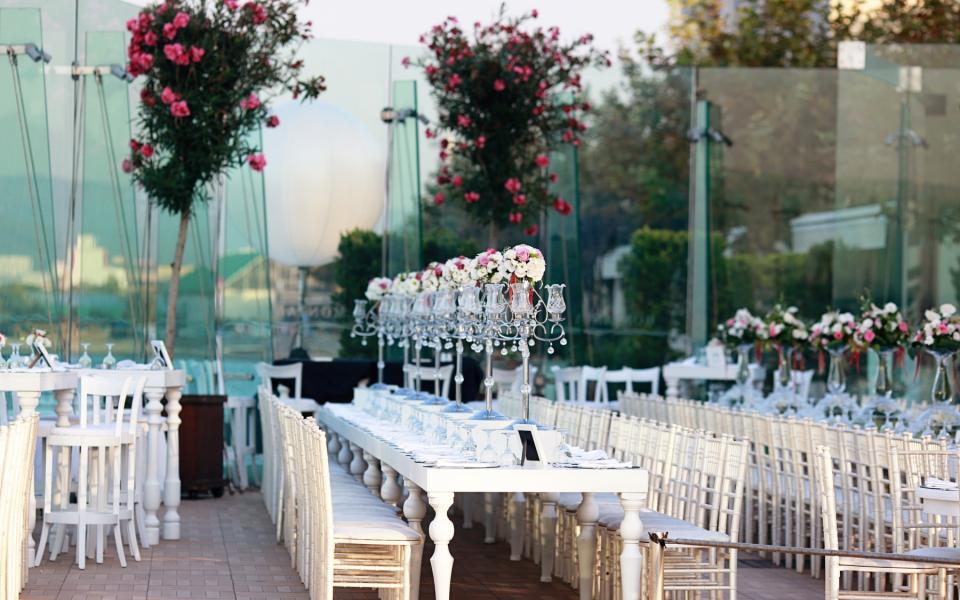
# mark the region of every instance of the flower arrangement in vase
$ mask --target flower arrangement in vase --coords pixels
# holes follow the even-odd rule
[[[792,369],[796,367],[802,367],[802,356],[794,352],[805,344],[809,335],[806,325],[797,315],[799,311],[795,306],[785,307],[778,303],[767,314],[764,319],[767,325],[767,343],[773,346],[778,355],[779,378],[776,382],[780,388],[788,388],[793,386]]]
[[[502,252],[491,248],[477,255],[470,263],[471,278],[481,283],[501,283],[505,281],[506,277],[505,270],[500,269],[504,260]]]
[[[477,281],[473,276],[474,269],[472,267],[472,263],[474,259],[467,259],[464,255],[447,260],[443,265],[443,272],[441,278],[445,288],[453,289],[457,289],[476,286]]]
[[[511,283],[524,282],[532,285],[541,281],[545,275],[546,265],[543,253],[538,249],[525,244],[520,244],[504,250],[500,268],[508,275]]]
[[[853,350],[853,361],[858,359],[860,349],[856,339],[857,324],[853,313],[832,310],[824,313],[818,322],[812,325],[809,334],[809,345],[817,352],[820,374],[824,371],[824,352],[829,353],[830,361],[827,384],[828,394],[835,395],[844,394],[846,385],[843,360],[848,350]]]
[[[443,273],[443,264],[436,262],[432,262],[421,272],[420,281],[421,290],[426,291],[436,291],[440,289],[441,280]]]
[[[412,296],[416,294],[420,291],[420,272],[412,273],[401,273],[393,278],[390,289],[392,293],[407,296]]]
[[[906,346],[909,341],[909,327],[897,305],[889,301],[881,308],[868,299],[864,299],[862,306],[860,318],[856,333],[856,343],[864,349],[873,350],[878,356],[878,368],[874,386],[874,395],[886,398],[892,394],[892,386],[889,368],[890,357],[893,356],[894,363],[902,363]]]
[[[365,293],[365,297],[372,302],[380,301],[386,294],[390,292],[392,286],[393,280],[386,277],[374,277],[369,281]]]
[[[736,382],[740,391],[740,400],[746,402],[747,391],[746,386],[750,380],[749,353],[752,348],[759,358],[761,343],[767,338],[767,326],[761,318],[754,316],[747,308],[739,308],[736,313],[718,326],[718,335],[721,341],[728,347],[735,345],[738,353]]]
[[[190,218],[209,196],[208,188],[229,169],[246,163],[254,171],[262,171],[268,162],[253,141],[260,126],[277,127],[280,121],[267,108],[273,95],[288,91],[295,98],[314,99],[324,90],[322,77],[301,77],[304,62],[295,55],[300,44],[310,37],[310,23],[298,21],[299,0],[231,0],[208,2],[203,0],[168,0],[147,6],[126,25],[131,35],[128,50],[128,74],[142,79],[138,117],[139,136],[130,142],[130,154],[120,165],[160,208],[180,218],[168,293],[165,342],[170,354],[174,354],[177,300],[183,255]]]
[[[403,64],[423,68],[438,109],[437,127],[425,130],[428,138],[439,138],[440,167],[433,196],[434,203],[439,206],[449,199],[457,199],[477,222],[491,225],[491,239],[497,226],[512,224],[523,226],[526,235],[537,236],[539,215],[550,206],[562,215],[570,214],[573,205],[549,190],[558,175],[551,170],[550,147],[557,143],[579,145],[586,126],[581,116],[591,106],[578,98],[582,88],[581,73],[589,66],[610,66],[608,55],[593,48],[591,35],[583,35],[569,43],[561,41],[559,29],[530,26],[538,16],[536,10],[516,18],[507,17],[503,8],[491,24],[474,23],[472,28],[463,28],[455,17],[447,18],[419,39],[429,49],[426,57],[413,63],[406,57]]]
[[[935,359],[937,364],[935,377],[931,394],[931,399],[935,402],[948,402],[953,400],[953,392],[948,372],[947,365],[951,357],[955,355],[960,348],[960,318],[954,305],[947,303],[942,305],[937,309],[930,309],[924,312],[924,319],[919,329],[914,336],[912,345],[915,350],[922,350],[932,355]]]

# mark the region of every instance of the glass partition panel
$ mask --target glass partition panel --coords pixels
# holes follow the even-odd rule
[[[387,258],[386,273],[391,276],[401,272],[409,272],[423,267],[421,231],[421,199],[419,145],[419,133],[417,85],[415,81],[398,81],[393,84],[392,105],[397,116],[395,122],[390,127],[390,141],[388,207],[384,226],[387,243]]]
[[[5,55],[0,60],[0,105],[0,138],[6,142],[0,145],[0,211],[5,216],[0,221],[0,328],[15,343],[33,327],[49,329],[57,352],[61,352],[60,311],[60,288],[50,164],[50,154],[44,64],[35,62],[21,51]],[[30,43],[43,47],[40,10],[34,9],[1,8],[0,13],[0,43],[18,45]]]

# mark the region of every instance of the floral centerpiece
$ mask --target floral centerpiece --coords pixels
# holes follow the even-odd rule
[[[909,327],[897,305],[890,301],[881,308],[869,300],[864,300],[859,323],[856,334],[858,344],[865,349],[871,349],[878,354],[879,360],[877,374],[874,386],[875,396],[887,396],[892,394],[892,385],[889,373],[888,356],[893,353],[894,363],[902,364],[906,346],[909,341]]]
[[[390,289],[392,293],[401,295],[410,296],[416,295],[420,290],[420,272],[413,273],[401,273],[393,278]]]
[[[842,394],[845,390],[845,378],[843,362],[843,356],[847,351],[852,349],[852,355],[851,360],[859,366],[859,357],[860,347],[856,340],[857,324],[855,318],[851,313],[832,310],[824,313],[818,322],[812,325],[809,334],[809,344],[817,352],[818,362],[818,372],[823,373],[824,369],[824,351],[830,355],[830,368],[827,385],[830,395]]]
[[[443,264],[436,262],[432,262],[420,273],[420,285],[422,291],[438,291],[441,287],[441,280],[443,273]]]
[[[505,270],[500,269],[503,263],[503,253],[492,248],[478,254],[470,263],[471,278],[481,283],[502,283],[506,278]]]
[[[797,315],[799,311],[795,306],[784,307],[778,303],[771,310],[764,319],[767,325],[767,343],[774,347],[778,356],[779,377],[777,383],[780,388],[791,388],[795,385],[791,371],[794,367],[802,368],[803,361],[802,354],[795,352],[796,348],[801,348],[808,338],[808,331],[806,325]]]
[[[497,225],[515,224],[525,226],[526,235],[537,235],[540,212],[551,207],[563,216],[571,212],[572,205],[549,189],[558,176],[550,168],[549,151],[552,143],[579,145],[586,126],[581,116],[591,106],[578,98],[582,88],[581,74],[587,66],[609,66],[609,57],[592,46],[592,36],[586,35],[564,43],[557,28],[530,27],[531,22],[538,17],[536,10],[517,18],[507,18],[502,9],[495,21],[487,25],[476,22],[471,29],[462,27],[455,17],[450,17],[419,38],[429,49],[426,57],[415,62],[425,73],[438,109],[438,123],[435,129],[426,129],[427,138],[440,138],[440,167],[432,200],[439,206],[449,199],[459,201],[476,221],[490,225],[493,244]],[[404,65],[413,64],[405,57]]]
[[[473,259],[468,259],[464,256],[460,256],[446,261],[443,266],[443,270],[442,279],[446,286],[453,289],[457,289],[476,286],[477,280],[473,276],[474,269],[472,267]]]
[[[951,388],[946,365],[949,360],[960,348],[960,318],[954,305],[947,303],[942,305],[937,309],[931,309],[924,312],[924,319],[919,330],[915,333],[912,346],[916,350],[923,350],[936,358],[937,366],[931,397],[934,402],[945,402],[953,399],[953,393]],[[919,370],[919,359],[916,366]]]
[[[204,0],[169,0],[149,5],[126,24],[130,37],[127,72],[143,79],[138,110],[139,137],[130,141],[130,154],[121,165],[159,207],[180,217],[168,294],[165,343],[171,356],[174,352],[177,306],[181,266],[190,218],[209,196],[207,188],[231,168],[247,163],[254,171],[261,171],[267,162],[254,140],[260,126],[277,127],[280,120],[267,109],[272,96],[283,91],[308,100],[317,97],[324,88],[322,77],[302,78],[303,61],[296,57],[297,46],[310,37],[310,23],[298,21],[299,0],[226,0],[211,2]]]
[[[50,348],[52,344],[51,340],[45,336],[47,336],[46,331],[42,329],[34,329],[25,337],[24,341],[27,346],[32,349],[35,344],[39,344],[46,348]]]
[[[545,274],[546,264],[542,252],[538,249],[525,244],[521,244],[504,250],[501,268],[505,273],[509,274],[510,283],[519,282],[526,282],[532,284],[540,282]]]
[[[767,327],[762,318],[753,315],[747,308],[739,308],[733,316],[717,326],[719,339],[727,346],[734,345],[738,346],[751,344],[755,345],[765,340],[767,335]]]
[[[369,300],[375,302],[380,301],[386,294],[390,292],[393,281],[392,279],[385,277],[374,277],[369,282],[364,296]]]

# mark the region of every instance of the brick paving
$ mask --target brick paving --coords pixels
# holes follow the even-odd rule
[[[142,551],[142,560],[138,563],[128,556],[128,568],[121,568],[109,546],[103,565],[88,560],[85,572],[76,568],[72,551],[51,564],[46,558],[40,567],[30,570],[30,581],[22,600],[146,600],[217,599],[252,600],[306,600],[308,596],[283,547],[275,543],[275,534],[258,492],[249,492],[216,500],[183,501],[181,511],[183,539]],[[483,545],[482,529],[458,530],[450,547],[456,561],[451,596],[454,600],[575,600],[579,595],[563,583],[540,584],[538,567],[527,561],[510,562],[507,544]],[[773,566],[768,562],[749,556],[740,562],[740,600],[810,600],[823,597],[823,582]],[[431,546],[425,548],[421,590],[422,600],[434,599],[429,561]],[[377,593],[364,590],[336,590],[334,600],[375,600]]]

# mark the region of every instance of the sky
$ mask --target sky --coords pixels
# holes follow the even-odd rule
[[[316,37],[320,38],[416,45],[420,34],[448,15],[456,15],[463,23],[471,23],[477,20],[487,22],[499,9],[502,0],[414,0],[407,2],[397,2],[393,0],[361,0],[337,1],[313,0],[303,11],[305,16],[313,20]],[[613,51],[622,44],[631,42],[634,32],[639,29],[649,32],[660,30],[666,22],[668,11],[666,0],[511,0],[508,4],[509,14],[517,14],[536,8],[540,13],[539,21],[545,26],[557,25],[564,32],[572,36],[589,32],[593,34],[599,47]]]

